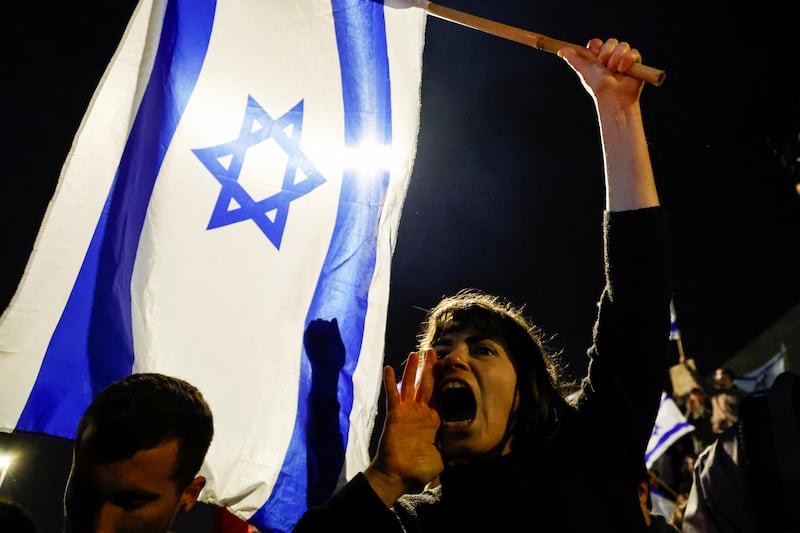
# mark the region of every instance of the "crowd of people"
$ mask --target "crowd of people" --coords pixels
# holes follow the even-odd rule
[[[692,367],[696,385],[685,395],[674,393],[672,397],[694,429],[674,443],[651,467],[651,488],[665,489],[671,501],[667,521],[687,533],[713,533],[727,531],[749,532],[778,530],[758,522],[781,512],[761,512],[767,505],[763,504],[756,510],[750,503],[759,497],[751,493],[752,486],[775,487],[777,466],[767,475],[764,468],[755,466],[763,463],[765,457],[780,453],[778,437],[795,428],[789,439],[797,443],[790,454],[794,463],[800,461],[800,444],[796,436],[800,422],[800,387],[797,373],[785,372],[779,376],[784,389],[789,389],[781,403],[767,407],[767,398],[778,385],[778,381],[766,390],[748,392],[735,384],[736,375],[729,367],[715,368],[710,380],[702,380]],[[783,411],[779,429],[770,426],[770,409]],[[794,485],[800,484],[800,466],[790,476]],[[755,484],[753,470],[762,478]]]
[[[688,496],[682,528],[685,533],[745,533],[781,531],[800,531],[800,519],[791,510],[793,504],[800,500],[800,373],[785,371],[776,377],[768,389],[755,391],[742,397],[737,406],[736,420],[721,432],[713,442],[699,454],[693,473],[691,490]]]
[[[683,515],[693,483],[693,478],[697,460],[701,453],[716,441],[717,437],[737,422],[740,402],[748,393],[734,383],[735,376],[731,368],[721,367],[715,369],[710,380],[703,380],[694,367],[689,367],[694,384],[688,393],[682,395],[673,389],[672,397],[689,423],[693,426],[693,430],[674,443],[655,463],[652,468],[653,477],[659,481],[655,484],[667,492],[672,504],[668,519],[670,523],[680,528],[683,521]],[[680,364],[688,364],[684,360]]]
[[[426,316],[417,349],[408,356],[399,384],[393,367],[384,368],[386,412],[376,453],[364,471],[355,475],[325,501],[308,509],[296,526],[295,533],[338,530],[419,533],[437,531],[516,531],[533,529],[546,532],[624,531],[628,533],[681,530],[681,520],[652,513],[650,476],[643,476],[643,458],[668,371],[669,303],[672,297],[667,220],[658,198],[640,108],[643,82],[625,73],[642,59],[637,49],[615,39],[592,39],[584,52],[569,48],[558,51],[595,102],[604,162],[606,202],[601,228],[605,247],[605,285],[601,289],[586,374],[569,400],[556,355],[548,352],[537,329],[518,306],[499,296],[471,289],[444,297]],[[64,502],[65,532],[120,531],[168,532],[177,514],[193,508],[206,482],[198,473],[214,434],[212,413],[199,390],[182,380],[158,374],[135,374],[111,385],[98,394],[80,420]],[[693,389],[681,404],[696,430],[674,448],[682,453],[679,467],[660,477],[679,495],[689,497],[693,488],[694,464],[723,433],[734,430],[743,396],[733,384],[733,375],[721,368],[715,376],[715,390]],[[615,439],[598,439],[596,435],[614,433]]]

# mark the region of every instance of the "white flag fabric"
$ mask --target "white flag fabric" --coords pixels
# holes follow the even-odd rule
[[[288,532],[308,505],[324,499],[336,486],[365,467],[380,390],[391,256],[415,153],[419,118],[425,11],[417,9],[393,9],[373,0],[141,0],[90,104],[67,159],[19,288],[0,319],[0,427],[72,438],[80,415],[99,389],[132,372],[158,372],[178,376],[198,386],[213,407],[216,434],[202,472],[209,480],[200,500],[224,507],[263,530]]]
[[[652,512],[663,516],[667,520],[671,519],[676,508],[676,502],[668,494],[657,487],[651,485],[650,492],[652,507]]]
[[[786,371],[786,359],[785,346],[781,350],[766,362],[757,368],[734,379],[735,384],[746,391],[751,392],[770,389],[776,377]]]
[[[671,319],[669,338],[671,340],[681,340],[680,330],[678,324],[677,317],[674,304],[674,300],[670,300],[670,321]]]
[[[662,392],[660,406],[646,450],[645,457],[645,463],[648,469],[652,467],[656,460],[673,444],[683,436],[695,429],[687,420],[681,412],[677,405],[666,392]]]

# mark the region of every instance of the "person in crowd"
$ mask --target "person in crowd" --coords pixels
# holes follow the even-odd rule
[[[2,498],[0,501],[0,532],[17,533],[38,533],[39,529],[35,520],[27,508],[18,502],[8,499]]]
[[[587,372],[571,405],[560,386],[558,360],[546,351],[539,328],[529,322],[520,308],[502,297],[466,288],[443,298],[428,314],[421,327],[418,351],[409,354],[399,387],[392,366],[385,367],[386,416],[375,454],[367,468],[353,477],[321,505],[310,507],[297,523],[293,533],[344,530],[351,532],[508,531],[570,532],[603,531],[647,532],[638,497],[640,468],[660,402],[668,370],[669,303],[672,293],[666,215],[659,202],[640,110],[641,81],[625,74],[642,56],[625,41],[594,39],[588,42],[587,50],[563,49],[558,52],[573,69],[595,102],[605,165],[606,207],[603,224],[606,284],[600,296]]]
[[[181,379],[157,373],[140,373],[130,375],[110,385],[97,394],[80,419],[73,448],[73,459],[64,498],[65,533],[114,532],[167,533],[178,513],[188,512],[194,505],[205,484],[205,478],[198,475],[213,437],[213,419],[209,405],[196,387]]]
[[[680,533],[679,529],[670,523],[664,516],[653,510],[653,505],[651,497],[651,487],[650,474],[645,465],[642,465],[642,473],[639,480],[638,489],[639,500],[644,519],[647,525],[647,529],[648,533]]]
[[[754,533],[800,531],[800,518],[793,507],[800,499],[800,373],[787,371],[777,376],[769,390],[751,393],[742,400],[738,420],[727,429],[698,457],[694,471],[694,479],[685,510],[682,528],[683,533]]]
[[[691,488],[693,481],[693,473],[697,456],[692,452],[690,451],[683,454],[681,458],[681,464],[678,475],[678,479],[675,487],[676,493],[681,493],[688,494]]]
[[[683,523],[686,506],[688,501],[689,493],[677,493],[675,501],[675,507],[669,520],[670,523],[680,531],[683,531]]]
[[[695,456],[701,452],[709,445],[713,442],[717,435],[712,428],[711,415],[711,409],[708,404],[707,397],[705,390],[699,387],[691,388],[686,401],[684,414],[687,420],[695,429],[688,435],[692,443],[692,450]]]
[[[714,390],[710,398],[711,407],[712,407],[711,419],[712,429],[715,434],[719,434],[735,424],[738,417],[739,407],[741,400],[747,395],[747,391],[737,386],[734,382],[735,375],[731,369],[724,367],[716,368],[713,378],[713,384]]]
[[[717,434],[712,431],[711,424],[711,410],[707,404],[705,390],[699,387],[693,387],[686,396],[683,412],[688,422],[693,425],[694,429],[673,443],[655,462],[652,468],[660,474],[670,487],[678,493],[688,493],[692,483],[692,474],[694,463],[699,453],[716,439]]]

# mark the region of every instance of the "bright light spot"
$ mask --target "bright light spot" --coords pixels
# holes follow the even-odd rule
[[[0,486],[2,486],[3,481],[10,465],[11,465],[12,459],[10,455],[0,455]]]
[[[386,145],[370,141],[366,141],[356,146],[343,147],[339,145],[327,145],[317,144],[308,147],[308,151],[314,164],[321,170],[324,176],[326,170],[338,168],[345,172],[356,172],[360,178],[365,179],[375,176],[383,172],[395,173],[403,169],[403,165],[407,165],[410,157],[408,151],[398,144]]]
[[[349,147],[344,149],[344,168],[356,171],[359,175],[367,177],[383,171],[391,171],[394,165],[395,156],[391,146],[381,145],[374,143],[363,143],[355,147]]]

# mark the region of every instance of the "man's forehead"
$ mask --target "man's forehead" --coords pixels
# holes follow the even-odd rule
[[[84,446],[77,450],[74,458],[72,475],[86,482],[90,480],[97,490],[108,494],[123,491],[135,491],[157,493],[175,485],[173,474],[177,460],[178,442],[175,438],[153,448],[138,451],[130,457],[117,460],[102,459],[94,452],[98,451],[92,445]]]

